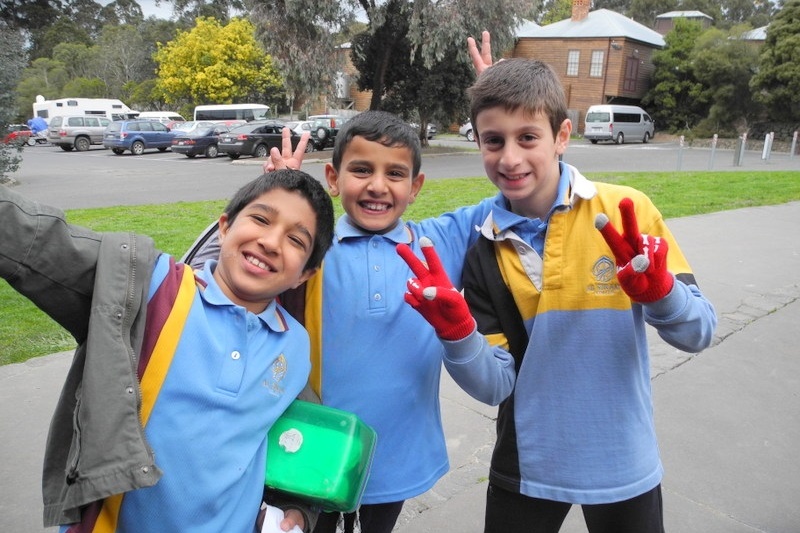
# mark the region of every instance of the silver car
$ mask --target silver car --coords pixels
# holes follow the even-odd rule
[[[98,145],[103,143],[103,136],[106,128],[112,121],[104,116],[55,116],[50,119],[47,132],[47,138],[50,143],[58,146],[65,151],[88,151],[93,144]]]

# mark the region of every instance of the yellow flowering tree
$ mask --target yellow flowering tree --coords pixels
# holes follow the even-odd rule
[[[282,79],[273,66],[271,59],[255,39],[253,25],[245,19],[235,18],[223,27],[215,18],[198,17],[194,28],[178,34],[175,39],[165,44],[160,44],[154,58],[157,64],[158,87],[163,93],[167,103],[188,102],[194,104],[219,103],[231,103],[248,99],[262,100],[276,98],[282,91]]]

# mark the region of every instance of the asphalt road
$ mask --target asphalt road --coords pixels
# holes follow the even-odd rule
[[[224,156],[211,160],[200,157],[192,159],[170,152],[147,151],[141,156],[126,154],[118,156],[97,145],[87,152],[66,152],[49,144],[24,148],[21,167],[12,177],[18,182],[17,191],[33,199],[66,209],[225,199],[241,186],[261,173],[261,161],[246,157],[233,161]],[[617,145],[607,143],[595,145],[579,140],[573,140],[563,160],[585,172],[706,170],[731,171],[764,170],[800,170],[800,157],[791,158],[785,153],[774,153],[764,161],[761,152],[747,151],[738,166],[734,166],[734,151],[682,148],[676,142],[659,142]],[[485,176],[479,154],[462,152],[451,155],[424,156],[422,168],[427,179]],[[331,150],[308,155],[303,169],[321,181],[324,177],[324,159],[330,159]],[[475,145],[462,138],[435,139],[431,144],[471,147]]]

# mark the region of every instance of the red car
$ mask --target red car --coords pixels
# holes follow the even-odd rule
[[[22,124],[10,124],[7,129],[7,133],[3,138],[3,143],[7,144],[14,143],[25,144],[32,146],[36,144],[36,140],[32,135],[30,128],[26,125]]]

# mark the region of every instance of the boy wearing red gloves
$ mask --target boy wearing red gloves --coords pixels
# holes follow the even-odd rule
[[[572,504],[580,504],[590,533],[663,533],[661,490],[662,471],[653,420],[646,324],[653,326],[664,340],[683,351],[698,352],[709,346],[716,324],[715,310],[699,289],[689,266],[657,209],[643,193],[627,187],[590,182],[574,168],[559,161],[567,146],[571,131],[563,89],[553,69],[536,60],[509,59],[491,66],[486,33],[482,56],[472,42],[472,56],[480,75],[470,91],[472,119],[487,175],[499,190],[492,213],[481,226],[481,237],[467,254],[462,277],[464,297],[453,289],[429,242],[423,248],[427,267],[405,247],[397,248],[417,277],[408,282],[406,300],[433,325],[445,348],[445,364],[463,388],[481,401],[502,399],[516,378],[512,393],[500,404],[487,493],[485,533],[558,532]],[[514,367],[496,364],[498,354],[506,351],[514,357]]]

